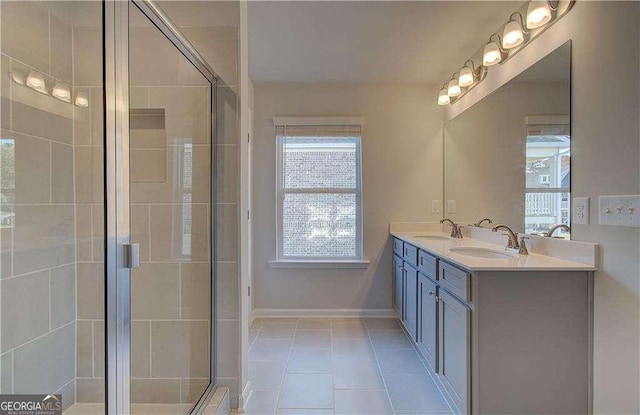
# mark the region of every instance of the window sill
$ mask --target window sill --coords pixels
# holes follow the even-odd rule
[[[269,260],[269,268],[281,269],[284,268],[297,268],[320,269],[366,269],[370,265],[370,261],[362,260],[337,260],[333,261],[311,260]]]

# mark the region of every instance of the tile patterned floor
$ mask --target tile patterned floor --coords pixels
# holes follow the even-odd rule
[[[304,415],[329,414],[374,415],[378,414],[405,415],[433,415],[452,414],[433,380],[428,373],[425,365],[395,319],[302,318],[298,319],[257,319],[250,329],[249,376],[253,391],[245,410],[247,415]]]

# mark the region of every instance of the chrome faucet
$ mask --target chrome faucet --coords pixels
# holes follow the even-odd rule
[[[489,218],[484,218],[473,224],[472,226],[477,227],[482,227],[482,225],[485,221],[486,222],[489,224],[493,223],[493,221]]]
[[[558,229],[563,229],[567,231],[567,232],[571,232],[571,228],[568,225],[564,224],[560,224],[553,226],[553,227],[543,235],[546,237],[552,237],[553,233]]]
[[[508,232],[504,235],[507,235],[509,238],[507,246],[508,249],[519,249],[520,247],[519,242],[518,244],[517,234],[512,231],[507,225],[503,224],[500,224],[492,228],[492,232],[496,232],[500,229],[504,229]]]
[[[452,228],[450,236],[454,238],[462,239],[463,238],[461,226],[457,224],[451,220],[447,218],[445,218],[441,220],[440,221],[441,224],[447,222],[451,224]]]

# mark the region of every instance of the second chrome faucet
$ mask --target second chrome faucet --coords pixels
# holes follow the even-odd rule
[[[518,242],[518,234],[514,232],[510,227],[504,224],[499,224],[492,228],[492,232],[496,232],[501,229],[506,230],[508,238],[507,249],[518,249],[518,253],[522,255],[528,255],[528,250],[526,246],[525,239],[529,239],[529,237],[522,236],[520,239],[520,242]]]
[[[452,226],[452,228],[450,236],[453,238],[463,239],[462,228],[462,227],[451,220],[452,219],[445,218],[441,220],[440,221],[441,224],[447,222]]]

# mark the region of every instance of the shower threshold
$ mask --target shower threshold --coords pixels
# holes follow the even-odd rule
[[[131,404],[131,415],[182,415],[188,413],[193,406],[192,404]],[[104,415],[104,404],[100,403],[75,403],[68,408],[64,413],[64,415]]]

